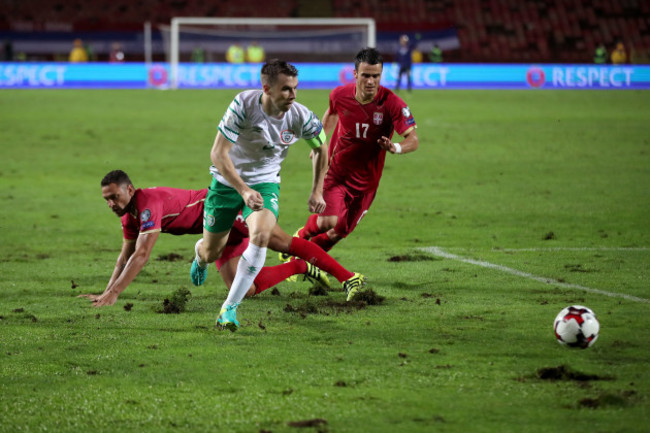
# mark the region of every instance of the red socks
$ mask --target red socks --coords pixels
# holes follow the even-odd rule
[[[316,235],[322,233],[317,224],[318,214],[311,214],[308,218],[306,223],[304,227],[298,233],[299,237],[304,239],[308,239]]]
[[[335,277],[341,283],[355,275],[347,270],[328,254],[318,245],[314,243],[314,238],[311,242],[300,238],[294,237],[289,248],[289,254],[296,256],[312,263],[313,265]],[[326,236],[326,232],[316,237]]]
[[[298,237],[304,239],[309,240],[314,243],[321,247],[324,251],[329,251],[336,243],[329,239],[327,235],[327,231],[323,232],[317,225],[318,214],[313,214],[308,217],[304,227],[298,232]]]
[[[292,260],[292,261],[279,265],[271,267],[263,267],[257,276],[254,281],[256,288],[255,295],[274,286],[284,280],[293,275],[302,274],[307,271],[307,264],[302,260]]]
[[[325,232],[311,238],[310,241],[311,242],[317,245],[325,251],[329,251],[336,243],[330,239],[327,233],[328,232]]]
[[[327,236],[327,232],[321,234],[317,224],[318,214],[312,214],[308,218],[304,228],[300,230],[297,237],[293,237],[288,253],[304,260],[293,260],[284,264],[271,267],[264,267],[254,280],[257,295],[293,275],[306,273],[307,269],[306,260],[336,278],[341,283],[355,275],[347,270],[327,253],[336,243]],[[311,237],[311,241],[304,240]]]

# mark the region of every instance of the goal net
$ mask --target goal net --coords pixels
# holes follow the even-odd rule
[[[167,60],[170,65],[170,86],[176,89],[178,82],[178,62],[192,62],[192,53],[197,49],[201,51],[205,62],[225,62],[226,50],[236,42],[245,48],[252,43],[256,43],[264,49],[267,58],[279,58],[292,62],[350,62],[354,55],[363,47],[376,47],[376,29],[374,19],[366,18],[219,18],[194,17],[176,17],[171,20],[171,26],[159,26],[163,37]]]

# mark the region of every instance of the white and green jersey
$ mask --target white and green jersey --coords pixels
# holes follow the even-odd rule
[[[238,94],[230,104],[218,127],[219,131],[233,144],[229,154],[237,172],[247,185],[254,185],[262,183],[280,183],[280,168],[290,146],[301,138],[308,140],[312,147],[318,147],[323,141],[322,124],[318,117],[306,107],[294,101],[289,111],[279,119],[268,116],[263,110],[261,101],[263,93],[261,90],[248,90]],[[218,182],[232,187],[213,164],[209,170]]]

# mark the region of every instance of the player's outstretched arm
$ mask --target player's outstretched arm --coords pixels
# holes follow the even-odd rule
[[[160,232],[152,232],[139,235],[135,245],[135,249],[128,259],[122,271],[116,279],[111,282],[103,294],[93,301],[93,307],[109,306],[114,304],[119,296],[137,276],[147,262]]]
[[[109,281],[103,294],[81,294],[77,297],[90,299],[91,301],[95,301],[108,291],[121,274],[126,266],[128,260],[135,251],[136,241],[129,239],[123,239],[122,249],[117,259],[113,272]]]

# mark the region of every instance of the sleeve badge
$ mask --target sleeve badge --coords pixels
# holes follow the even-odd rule
[[[151,213],[149,209],[146,209],[142,211],[140,215],[140,219],[142,223],[146,223],[151,217]]]

